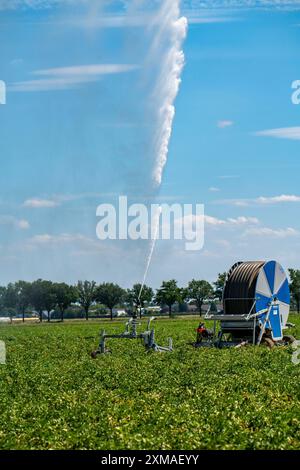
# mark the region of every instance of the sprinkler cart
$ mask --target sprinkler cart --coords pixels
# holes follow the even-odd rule
[[[159,346],[155,341],[155,332],[154,328],[151,328],[151,323],[156,319],[153,317],[149,318],[147,325],[147,330],[143,332],[139,333],[137,328],[142,324],[137,321],[137,315],[129,319],[125,326],[125,332],[118,334],[108,334],[103,330],[101,331],[100,336],[100,341],[97,349],[91,353],[92,358],[96,358],[98,354],[103,354],[112,352],[106,348],[106,339],[111,338],[118,339],[122,339],[141,340],[147,352],[153,351],[158,352],[171,352],[173,349],[172,344],[172,340],[173,339],[169,338],[169,344],[167,347]]]

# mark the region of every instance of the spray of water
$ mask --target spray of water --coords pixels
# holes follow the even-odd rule
[[[157,101],[160,105],[158,110],[157,129],[154,145],[155,157],[155,162],[153,172],[153,181],[156,188],[161,185],[164,168],[166,164],[168,156],[169,145],[175,113],[175,108],[174,104],[178,93],[181,81],[181,76],[184,65],[184,55],[182,47],[187,31],[187,19],[184,17],[180,17],[180,0],[165,0],[154,21],[159,27],[158,32],[152,45],[152,50],[159,48],[165,42],[168,46],[162,55],[159,77],[154,91]]]
[[[143,278],[138,298],[138,300],[140,300],[146,281],[153,254],[158,236],[159,230],[160,220],[161,210],[162,212],[161,206],[159,206],[156,212],[154,219],[154,229],[151,242],[149,254],[147,260],[146,267]]]
[[[184,65],[184,55],[182,47],[187,31],[187,19],[184,17],[180,17],[180,0],[164,0],[162,5],[154,19],[152,24],[156,29],[156,33],[152,43],[149,55],[152,61],[157,59],[158,54],[160,54],[160,66],[158,79],[153,94],[155,102],[159,103],[156,131],[154,138],[154,151],[155,159],[152,177],[154,187],[159,188],[161,184],[163,175],[164,168],[167,162],[170,141],[175,113],[175,108],[174,104],[178,93],[181,81],[181,76]],[[147,277],[158,235],[161,207],[157,220],[156,233],[151,243],[150,250],[147,260],[146,267],[140,292],[139,299],[142,293]]]

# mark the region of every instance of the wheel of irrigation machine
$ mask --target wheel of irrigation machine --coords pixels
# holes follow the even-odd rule
[[[271,338],[263,336],[261,343],[264,346],[269,347],[267,348],[272,349],[275,345],[274,341]]]
[[[281,323],[284,329],[288,319],[290,304],[290,296],[289,285],[286,273],[280,264],[275,261],[259,261],[257,262],[239,262],[234,265],[228,273],[224,289],[223,302],[223,306],[225,314],[237,315],[238,314],[248,314],[252,308],[254,314],[269,307],[271,301],[277,301],[280,307]],[[256,302],[254,308],[253,305],[255,298]]]
[[[292,335],[284,335],[282,339],[283,342],[287,344],[293,344],[296,340],[296,338]]]

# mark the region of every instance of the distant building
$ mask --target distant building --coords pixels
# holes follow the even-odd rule
[[[116,317],[126,317],[127,315],[126,311],[124,310],[126,309],[120,308],[114,308],[113,311],[113,316]]]
[[[143,309],[144,313],[151,313],[155,314],[156,312],[156,314],[161,312],[161,307],[159,306],[150,306],[148,307]]]

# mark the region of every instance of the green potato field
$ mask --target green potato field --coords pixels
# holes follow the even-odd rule
[[[0,366],[0,449],[132,449],[162,450],[217,449],[300,449],[300,366],[292,363],[292,347],[276,347],[272,351],[263,346],[221,350],[200,348],[196,350],[187,344],[194,340],[199,318],[158,319],[155,325],[157,342],[165,346],[170,335],[173,339],[174,353],[146,353],[139,341],[121,340],[106,340],[112,353],[92,359],[89,352],[97,347],[99,332],[104,324],[106,331],[123,332],[123,321],[89,321],[31,325],[0,325],[0,339],[6,343],[7,363]],[[300,340],[300,317],[294,314],[289,319],[297,325],[289,331]]]

